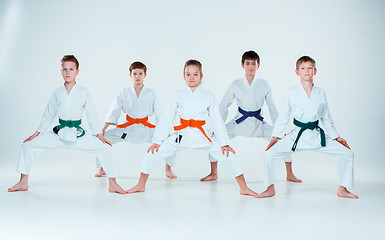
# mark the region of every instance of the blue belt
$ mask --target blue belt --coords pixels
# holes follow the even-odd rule
[[[242,109],[239,107],[238,106],[238,111],[244,116],[242,116],[238,119],[236,121],[237,124],[241,123],[243,121],[247,118],[250,117],[254,117],[259,120],[262,121],[263,121],[264,118],[260,115],[261,109],[260,109],[256,111],[246,111]]]
[[[318,129],[320,130],[321,140],[321,146],[324,147],[326,146],[326,142],[324,130],[321,128],[320,128],[318,124],[319,122],[318,120],[313,122],[304,123],[294,119],[294,125],[301,128],[293,145],[291,150],[294,151],[296,149],[298,141],[302,134],[306,129],[315,130],[313,129]]]

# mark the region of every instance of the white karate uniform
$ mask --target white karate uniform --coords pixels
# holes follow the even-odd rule
[[[214,158],[219,159],[235,178],[242,174],[242,170],[234,154],[230,152],[228,157],[222,154],[221,147],[229,144],[229,139],[214,96],[211,92],[203,89],[199,86],[194,92],[189,88],[177,91],[173,96],[171,101],[155,130],[153,142],[161,145],[158,152],[154,154],[150,152],[146,156],[141,169],[142,173],[150,174],[160,160],[174,154],[178,151],[182,149],[190,148],[208,151]],[[188,120],[192,119],[197,120],[203,120],[207,122],[202,127],[206,134],[212,141],[211,143],[197,127],[187,127],[176,132],[169,136],[170,132],[173,128],[174,121],[176,117]],[[210,121],[212,130],[208,127],[208,121]],[[180,142],[176,141],[181,138]],[[212,131],[215,134],[211,135]]]
[[[118,173],[115,165],[113,152],[111,147],[107,144],[105,144],[93,135],[100,133],[100,127],[97,114],[94,107],[90,94],[87,88],[75,84],[68,95],[64,86],[55,89],[48,103],[40,125],[36,131],[42,133],[30,141],[23,142],[18,162],[17,171],[23,174],[29,174],[32,165],[40,153],[50,149],[65,148],[76,149],[85,151],[95,155],[100,161],[107,174],[108,177],[117,177]],[[47,132],[52,122],[56,115],[61,119],[74,121],[82,119],[83,111],[85,111],[92,135],[87,134],[77,139],[78,129],[74,128],[65,127],[60,130],[58,135],[52,132]]]
[[[321,148],[321,139],[319,129],[310,130],[306,129],[301,136],[299,140],[295,151],[312,150],[326,153],[335,159],[337,163],[337,168],[339,175],[339,181],[340,185],[348,188],[353,186],[353,151],[352,151],[333,139],[339,138],[339,136],[334,125],[330,114],[326,97],[324,90],[314,85],[309,99],[301,83],[289,89],[278,117],[273,131],[272,136],[281,138],[275,145],[265,152],[265,171],[264,184],[266,188],[274,183],[280,162],[278,157],[292,153],[291,149],[301,128],[294,125],[291,131],[285,136],[286,129],[290,120],[293,118],[303,123],[313,122],[318,120],[322,121],[323,126],[319,125],[327,133],[326,138],[326,146]]]
[[[110,107],[106,122],[116,124],[117,126],[122,111],[130,117],[135,119],[149,117],[155,114],[156,122],[158,122],[161,115],[161,107],[154,90],[149,88],[143,87],[138,97],[133,86],[131,87],[122,89]],[[145,142],[151,142],[155,129],[156,128],[150,128],[142,124],[134,124],[124,128],[116,128],[110,129],[105,132],[104,137],[113,144],[124,141],[137,144]],[[175,156],[171,156],[168,161],[172,167],[175,161]],[[96,163],[97,169],[101,166],[98,158]],[[123,134],[125,134],[124,139]]]
[[[262,108],[265,101],[266,101],[273,124],[275,123],[278,115],[277,109],[273,101],[271,90],[269,85],[266,80],[255,77],[250,85],[245,76],[244,78],[233,81],[223,97],[219,107],[223,120],[226,121],[228,114],[228,108],[234,101],[234,97],[236,100],[237,106],[246,111],[256,111]],[[236,120],[243,116],[237,109],[236,117],[226,124],[226,128],[230,139],[237,136],[256,137],[261,137],[269,141],[272,139],[271,136],[274,127],[264,121],[261,121],[254,117],[248,117],[237,125]],[[286,162],[292,162],[290,155],[286,155],[283,160]],[[209,161],[213,162],[218,161],[211,156]],[[263,117],[262,112],[261,115]]]

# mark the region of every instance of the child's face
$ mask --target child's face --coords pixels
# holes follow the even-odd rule
[[[61,72],[62,76],[66,83],[71,83],[75,81],[77,74],[78,76],[79,70],[80,69],[76,69],[76,65],[74,62],[68,61],[66,61],[62,63],[62,65]]]
[[[301,80],[304,81],[313,81],[313,76],[317,74],[316,73],[317,71],[312,62],[305,62],[301,64],[300,64],[299,68],[295,71],[298,76],[300,76]]]
[[[202,78],[203,78],[203,74],[201,74],[199,67],[194,65],[191,65],[186,67],[184,75],[184,78],[187,84],[190,88],[194,88],[198,87],[200,83]]]
[[[257,60],[246,59],[241,65],[247,75],[255,75],[256,72],[260,65],[261,64],[257,64]]]
[[[130,74],[129,74],[133,81],[134,85],[135,85],[139,86],[143,84],[144,80],[144,79],[146,76],[146,74],[143,69],[135,68],[137,69],[133,69]]]

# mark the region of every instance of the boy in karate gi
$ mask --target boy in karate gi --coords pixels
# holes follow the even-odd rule
[[[270,141],[273,128],[271,125],[266,123],[261,115],[261,109],[265,101],[268,106],[273,125],[276,121],[278,113],[275,105],[273,101],[270,87],[267,81],[256,77],[256,72],[260,66],[260,59],[258,54],[253,51],[247,51],[242,56],[241,65],[245,72],[245,77],[241,79],[236,80],[232,83],[223,97],[219,107],[224,122],[228,115],[228,109],[235,99],[238,106],[238,110],[234,119],[226,124],[226,128],[230,139],[237,136],[255,137],[262,138]],[[299,179],[293,174],[292,167],[292,161],[290,155],[286,155],[284,158],[287,174],[286,181],[299,182],[303,181]],[[218,179],[217,166],[217,160],[210,155],[211,173],[207,176],[201,179],[201,181],[210,181]]]
[[[77,59],[72,55],[65,55],[61,61],[61,73],[64,80],[64,86],[55,89],[48,103],[40,125],[35,133],[29,137],[23,142],[16,171],[21,173],[21,177],[18,183],[7,190],[10,192],[28,190],[28,177],[33,163],[37,158],[39,154],[47,150],[63,148],[82,150],[95,155],[100,161],[101,165],[106,171],[109,183],[109,191],[124,194],[126,193],[117,183],[115,179],[118,175],[114,160],[111,144],[103,137],[96,112],[89,92],[87,88],[80,86],[76,83],[76,77],[79,72],[79,64]],[[86,113],[92,135],[90,135],[81,127],[81,123],[83,111]],[[57,114],[60,124],[53,128],[53,132],[47,131],[51,123]]]
[[[314,86],[313,77],[317,72],[315,60],[308,56],[303,56],[297,60],[295,73],[300,77],[301,83],[289,89],[278,117],[272,134],[273,138],[267,147],[265,154],[265,171],[264,184],[267,189],[257,197],[271,197],[275,195],[274,183],[280,162],[280,157],[291,153],[295,151],[308,150],[318,151],[328,154],[336,160],[340,186],[338,188],[337,195],[341,197],[358,199],[358,197],[346,189],[353,187],[353,153],[346,141],[338,135],[330,114],[326,97],[324,90],[318,87]],[[293,117],[294,127],[286,136],[285,131],[291,117]],[[324,131],[319,125],[320,120],[321,121],[328,135],[326,135]]]
[[[129,68],[129,75],[133,81],[133,86],[122,89],[111,106],[108,114],[106,122],[103,128],[104,137],[112,144],[123,141],[135,143],[151,142],[153,134],[156,126],[148,122],[148,118],[154,114],[158,123],[161,113],[161,108],[154,90],[144,87],[144,79],[146,76],[147,66],[140,62],[133,62]],[[178,178],[173,172],[170,165],[166,163],[166,176],[172,179]],[[101,177],[106,174],[104,170],[100,165],[100,162],[97,158],[97,167],[99,167],[99,171],[95,175],[95,177]],[[118,125],[117,124],[122,111],[126,114],[126,122],[122,124]],[[175,156],[171,156],[167,162],[173,165]],[[115,129],[106,130],[110,125],[117,125]]]
[[[228,145],[229,139],[214,96],[212,93],[201,88],[200,84],[203,76],[200,62],[196,60],[190,60],[186,62],[184,69],[184,75],[188,88],[178,91],[174,94],[170,103],[155,130],[153,141],[154,144],[149,148],[141,169],[141,174],[137,185],[127,191],[127,193],[144,192],[146,183],[150,174],[162,158],[163,159],[173,155],[179,150],[188,148],[204,150],[209,152],[213,156],[223,162],[225,166],[236,179],[240,188],[240,194],[245,195],[250,195],[256,197],[258,194],[251,190],[246,184],[245,179],[240,166],[234,154],[234,150]],[[174,127],[175,133],[169,136],[175,117],[180,118],[180,125]],[[211,135],[206,123],[209,119],[215,135]]]

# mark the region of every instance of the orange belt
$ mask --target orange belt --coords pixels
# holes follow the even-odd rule
[[[177,131],[178,131],[187,127],[195,127],[199,129],[210,142],[212,142],[211,140],[206,134],[202,127],[205,123],[205,121],[203,120],[195,120],[193,119],[187,120],[180,118],[181,125],[177,126],[174,127],[174,130]]]
[[[126,116],[126,120],[129,121],[123,124],[117,125],[117,128],[125,128],[134,124],[142,124],[150,128],[155,128],[155,125],[152,124],[148,122],[148,116],[144,118],[139,118],[135,119],[130,117],[127,115]]]

